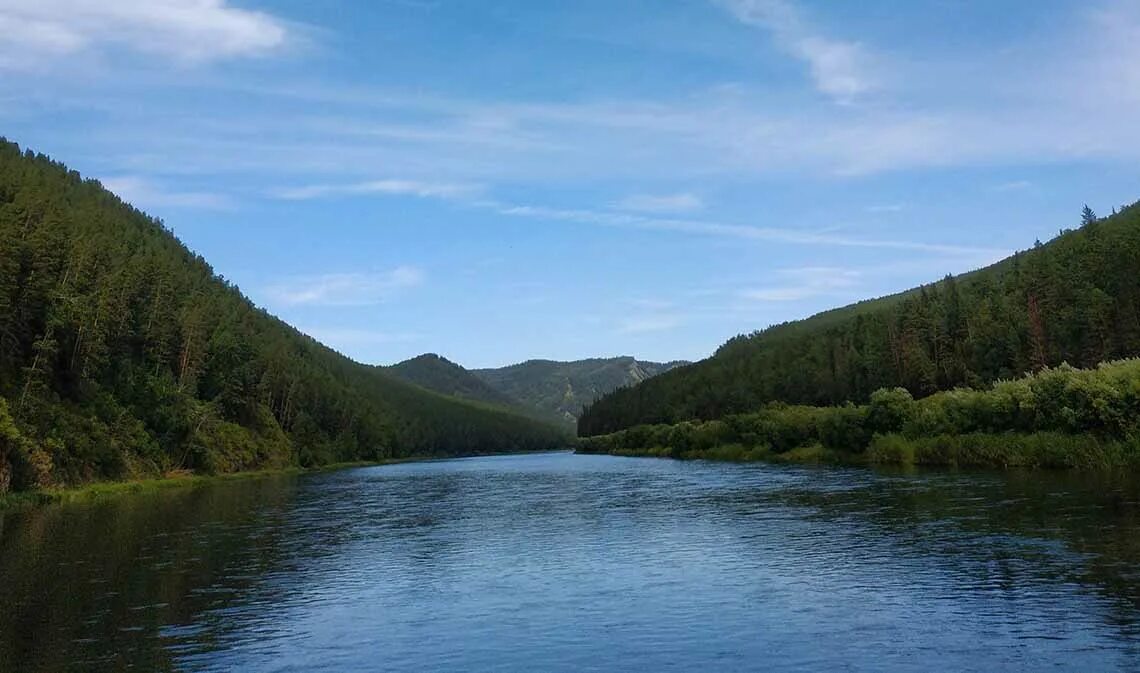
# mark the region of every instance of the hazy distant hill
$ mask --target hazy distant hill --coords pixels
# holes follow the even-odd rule
[[[682,361],[664,363],[640,361],[632,357],[624,357],[590,359],[567,362],[544,360],[533,360],[501,368],[472,370],[472,373],[497,390],[527,406],[566,423],[575,423],[583,407],[603,395],[620,388],[636,384],[687,363]]]
[[[521,412],[532,417],[573,427],[583,406],[611,391],[640,382],[686,363],[682,362],[659,363],[639,361],[632,357],[603,358],[564,362],[545,360],[533,360],[500,368],[469,370],[437,354],[428,353],[382,369],[388,374],[438,393]]]
[[[424,354],[385,368],[386,372],[403,380],[442,394],[488,404],[512,408],[524,407],[522,403],[490,385],[467,369],[443,357],[433,353]]]

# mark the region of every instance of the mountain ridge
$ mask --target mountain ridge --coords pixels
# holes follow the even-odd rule
[[[425,353],[392,365],[380,367],[386,372],[403,380],[435,392],[506,409],[571,429],[575,426],[580,409],[601,394],[646,380],[656,375],[689,363],[685,361],[659,362],[643,361],[631,356],[604,357],[565,361],[549,359],[532,359],[502,367],[469,369],[436,353]]]
[[[546,359],[533,359],[499,368],[483,368],[471,370],[474,375],[505,394],[566,423],[575,423],[582,409],[600,396],[618,389],[644,381],[663,373],[688,364],[687,361],[656,362],[639,360],[633,356],[618,356],[607,358],[591,358],[569,361]]]

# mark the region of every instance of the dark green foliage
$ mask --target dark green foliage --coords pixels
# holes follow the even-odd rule
[[[868,462],[878,464],[941,466],[946,467],[974,467],[1074,469],[1140,468],[1140,440],[1104,439],[1094,435],[1072,435],[1050,432],[1036,432],[1023,434],[998,434],[976,433],[961,435],[939,435],[927,437],[908,437],[901,435],[876,436],[867,452]]]
[[[686,458],[728,455],[737,460],[746,455],[764,457],[817,447],[849,458],[866,452],[865,461],[885,463],[1043,467],[1140,466],[1140,358],[1103,364],[1094,369],[1080,370],[1064,365],[1016,380],[1002,381],[985,390],[957,389],[914,400],[906,389],[882,389],[873,393],[869,404],[832,407],[792,406],[774,403],[756,412],[701,423],[688,421],[672,425],[636,426],[619,432],[578,440],[584,452],[655,455]]]
[[[888,297],[856,304],[730,340],[708,359],[609,394],[588,407],[579,419],[579,435],[604,434],[636,425],[718,418],[757,409],[773,401],[820,406],[867,402],[877,389],[902,387],[917,398],[962,386],[976,387],[1067,362],[1082,368],[1140,353],[1140,208],[1137,204],[1100,220],[1089,210],[1083,214],[1083,227],[984,269]]]
[[[444,455],[554,448],[565,443],[565,434],[552,426],[499,409],[470,404],[423,390],[339,355],[256,307],[157,222],[60,164],[0,140],[0,491],[156,474],[182,469],[211,472],[421,455]]]
[[[910,392],[903,388],[876,390],[871,396],[867,411],[867,430],[872,433],[888,433],[900,431],[909,418],[914,415],[914,400]]]

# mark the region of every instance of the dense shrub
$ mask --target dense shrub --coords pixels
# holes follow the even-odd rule
[[[913,464],[1049,467],[1082,467],[1135,464],[1140,444],[1140,358],[1103,364],[1093,370],[1079,370],[1066,365],[1017,380],[999,382],[988,390],[956,389],[916,400],[903,388],[877,390],[866,406],[814,407],[773,404],[758,411],[704,423],[685,422],[674,425],[638,426],[624,431],[580,440],[584,451],[644,453],[651,449],[658,455],[739,460],[744,456],[777,456],[812,447],[848,454],[866,453],[869,462]]]

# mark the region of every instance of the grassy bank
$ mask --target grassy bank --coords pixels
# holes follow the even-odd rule
[[[66,502],[79,502],[126,495],[149,493],[172,489],[190,488],[230,481],[237,481],[275,476],[328,472],[363,467],[456,459],[481,455],[518,455],[531,452],[459,455],[452,456],[428,455],[384,459],[377,461],[356,461],[335,463],[307,468],[293,466],[274,469],[254,470],[212,475],[193,474],[188,472],[172,473],[164,477],[116,481],[97,482],[69,487],[30,490],[0,494],[0,509],[19,506],[38,505]]]
[[[216,475],[174,474],[165,477],[124,481],[100,482],[71,487],[41,489],[8,493],[0,496],[0,508],[24,505],[38,505],[65,502],[82,501],[133,494],[139,494],[174,489],[195,487],[214,483],[305,472],[300,468],[287,468],[276,470],[262,470]]]
[[[583,438],[578,446],[581,452],[744,461],[757,460],[875,464],[1087,469],[1140,467],[1140,359],[1106,363],[1095,369],[1080,370],[1069,367],[1049,369],[1021,379],[1000,382],[985,390],[957,389],[916,400],[904,389],[878,390],[866,406],[817,407],[774,404],[750,414],[731,415],[711,421],[638,426],[607,435]]]
[[[326,472],[353,468],[432,460],[439,460],[439,455],[388,459],[380,461],[360,461],[337,463],[310,468],[292,467],[262,470],[255,470],[213,475],[206,475],[187,473],[173,473],[164,477],[121,481],[96,482],[72,487],[54,488],[15,492],[0,495],[0,509],[19,506],[38,505],[69,502],[79,502],[128,495],[149,493],[173,489],[192,488],[229,481],[237,481],[283,475]]]
[[[948,435],[920,438],[910,438],[897,434],[875,436],[865,452],[840,451],[818,444],[803,445],[784,452],[776,452],[767,446],[750,447],[739,444],[728,444],[679,452],[670,447],[616,447],[606,453],[620,456],[755,462],[855,465],[875,465],[1044,469],[1140,469],[1140,442],[1105,441],[1092,436],[1065,435],[1053,433],[1013,434],[993,434],[973,433],[966,435]],[[588,449],[579,449],[584,453],[594,452]]]

